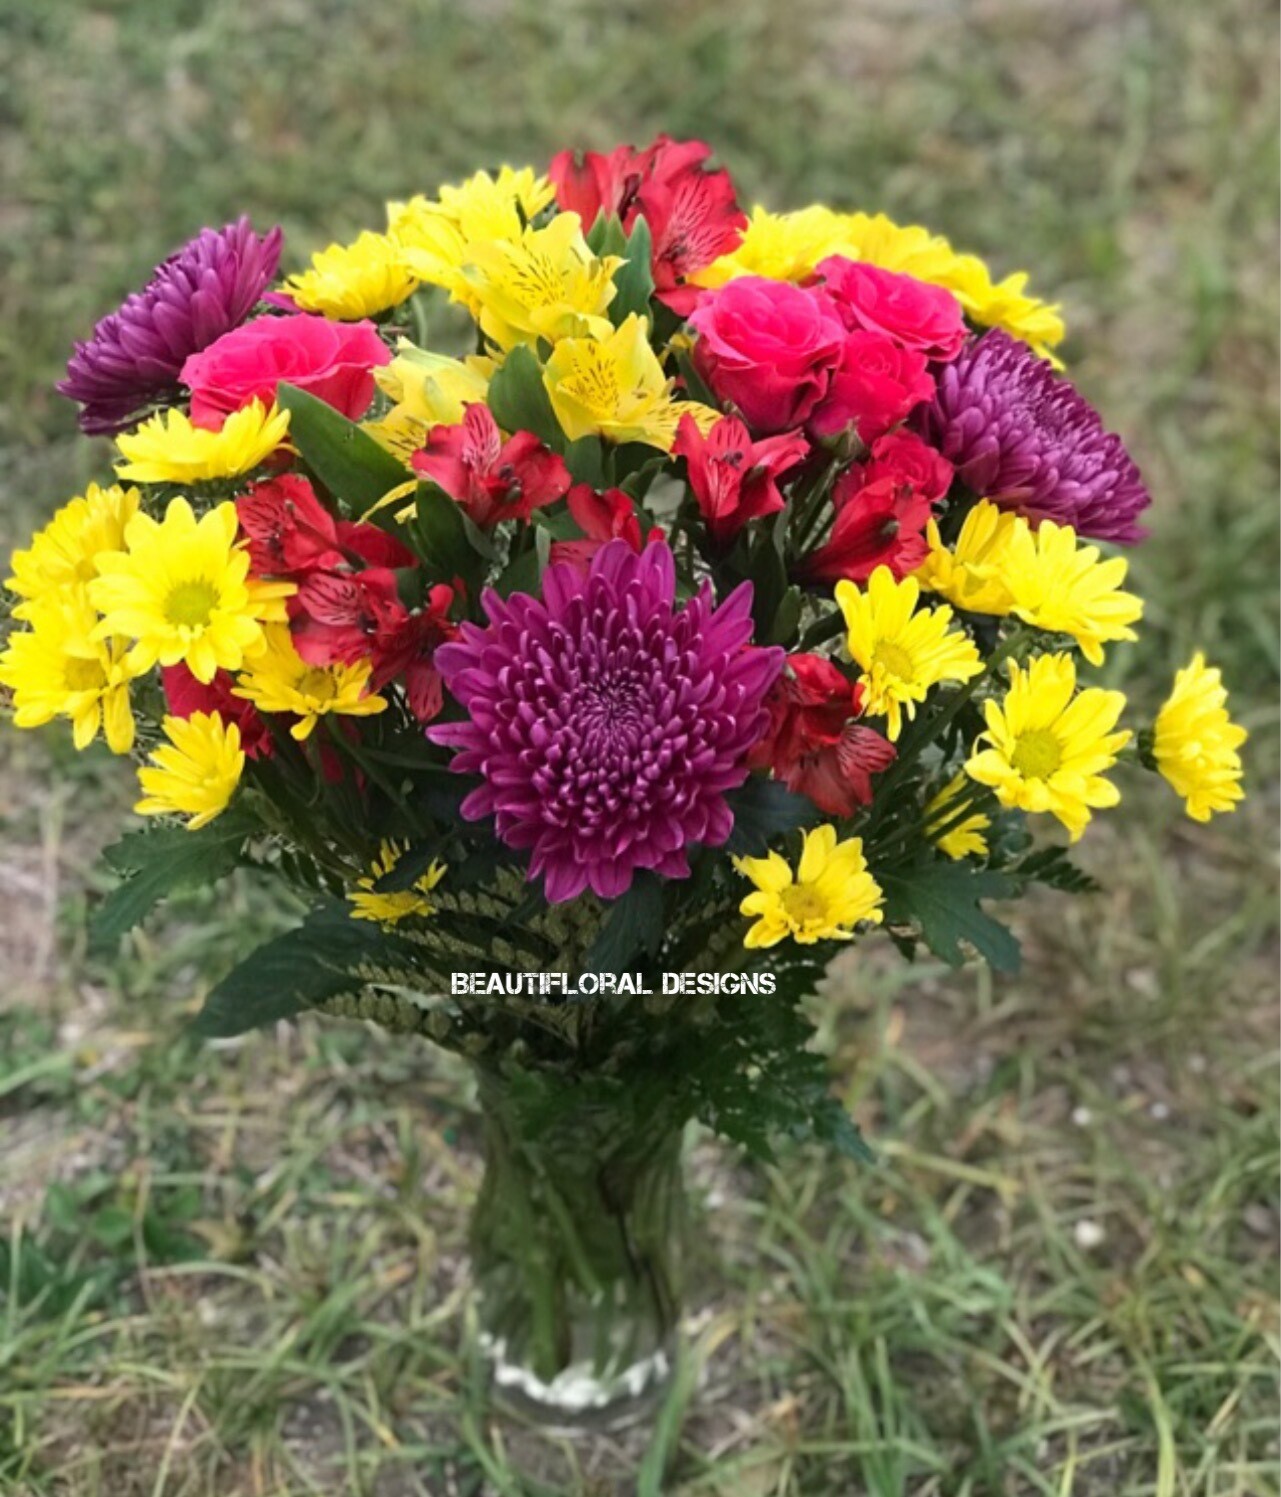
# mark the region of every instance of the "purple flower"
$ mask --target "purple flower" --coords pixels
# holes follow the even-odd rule
[[[254,233],[247,217],[218,231],[208,227],[156,269],[143,291],[129,295],[118,310],[100,320],[89,340],[77,343],[58,391],[81,405],[79,424],[86,434],[113,434],[129,426],[148,404],[179,389],[179,372],[186,359],[244,321],[277,271],[283,234],[278,226],[262,237]]]
[[[511,847],[532,849],[530,877],[543,875],[549,902],[569,901],[589,887],[609,900],[627,891],[638,868],[676,878],[688,876],[687,847],[724,844],[734,823],[724,795],[748,776],[747,755],[768,726],[762,700],[782,667],[782,650],[751,647],[751,587],[744,583],[717,609],[707,588],[681,607],[675,607],[675,568],[669,546],[652,542],[639,557],[625,541],[615,539],[595,554],[589,573],[564,563],[547,569],[542,597],[483,595],[490,626],[462,624],[459,641],[441,646],[433,658],[449,689],[468,711],[468,721],[433,726],[428,737],[459,749],[451,768],[480,775],[484,783],[463,800],[462,815],[472,820],[493,814],[498,836]]]
[[[953,364],[938,367],[936,397],[917,419],[925,436],[957,469],[957,475],[972,491],[1035,522],[1046,519],[1073,526],[1079,535],[1120,542],[1134,542],[1144,534],[1136,519],[1151,499],[1120,438],[1105,430],[1095,409],[1048,363],[1003,330],[993,329],[969,345]]]

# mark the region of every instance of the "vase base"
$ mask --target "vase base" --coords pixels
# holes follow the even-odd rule
[[[569,1435],[623,1430],[647,1419],[663,1398],[672,1378],[674,1360],[672,1353],[664,1347],[622,1370],[602,1378],[586,1362],[568,1367],[549,1382],[507,1357],[503,1340],[482,1334],[480,1347],[490,1363],[494,1401],[515,1417],[538,1425],[548,1433]]]

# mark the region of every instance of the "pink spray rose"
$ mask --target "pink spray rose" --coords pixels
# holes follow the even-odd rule
[[[917,350],[901,347],[885,333],[858,330],[845,336],[839,368],[833,373],[827,393],[811,414],[806,430],[816,438],[835,436],[852,425],[863,443],[870,445],[904,419],[914,407],[933,396],[935,386],[927,368],[927,358]]]
[[[968,334],[960,304],[951,292],[910,276],[835,255],[819,263],[817,274],[848,329],[885,333],[903,348],[914,349],[930,359],[945,362],[957,358]]]
[[[256,398],[269,405],[282,381],[304,390],[356,421],[365,413],[374,395],[373,368],[389,363],[391,355],[371,322],[337,323],[317,315],[300,313],[286,316],[265,316],[231,331],[185,361],[179,378],[192,391],[191,418],[196,425],[218,429],[227,415]]]

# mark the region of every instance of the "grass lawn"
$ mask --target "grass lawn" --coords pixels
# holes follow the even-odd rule
[[[16,1497],[243,1497],[634,1492],[682,1497],[1263,1497],[1280,1489],[1277,1407],[1277,19],[1264,0],[649,0],[388,0],[0,0],[0,541],[6,550],[108,462],[52,390],[71,343],[194,229],[244,212],[285,225],[291,267],[311,248],[381,220],[381,203],[504,159],[541,162],[557,146],[697,133],[714,142],[748,199],[795,207],[817,198],[923,221],[1064,302],[1073,374],[1130,441],[1155,495],[1151,539],[1133,568],[1150,605],[1141,648],[1109,664],[1109,681],[1153,702],[1198,643],[1222,666],[1250,739],[1248,806],[1204,829],[1185,821],[1162,785],[1145,782],[1082,846],[1105,896],[1031,901],[1018,916],[1026,969],[1014,980],[899,963],[872,941],[832,974],[823,1012],[835,1077],[883,1160],[869,1171],[794,1151],[777,1170],[750,1167],[707,1139],[694,1149],[700,1252],[691,1362],[649,1449],[544,1449],[486,1416],[462,1262],[466,1215],[479,1175],[475,1128],[456,1070],[430,1052],[313,1020],[228,1045],[198,1048],[182,1028],[208,982],[291,912],[283,895],[246,882],[178,902],[116,957],[85,950],[83,912],[102,885],[93,863],[131,799],[131,771],[104,753],[75,754],[65,733],[0,734],[0,1487]]]

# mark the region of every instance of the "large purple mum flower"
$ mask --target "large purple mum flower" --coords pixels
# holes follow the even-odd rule
[[[156,268],[143,291],[129,295],[119,309],[98,322],[89,341],[78,342],[58,391],[80,404],[79,425],[87,434],[113,434],[127,427],[151,401],[177,390],[183,362],[244,321],[277,271],[283,231],[277,226],[264,236],[255,235],[246,216],[218,231],[208,227]]]
[[[470,720],[429,728],[432,740],[459,748],[451,767],[481,775],[484,783],[462,802],[462,815],[471,820],[494,814],[498,837],[512,847],[532,849],[530,876],[544,875],[547,900],[561,903],[590,888],[607,900],[625,893],[637,869],[651,869],[667,877],[687,877],[689,844],[720,845],[729,837],[734,821],[724,793],[747,779],[746,756],[768,726],[762,700],[782,667],[783,651],[749,646],[751,587],[745,584],[717,609],[707,588],[681,607],[675,607],[675,566],[669,546],[655,541],[639,556],[621,539],[599,550],[587,573],[564,563],[547,568],[542,597],[483,595],[490,627],[462,624],[459,641],[440,646],[433,659],[451,692],[467,710]]]
[[[974,492],[1035,522],[1046,519],[1073,526],[1079,535],[1120,542],[1134,542],[1145,532],[1135,522],[1151,498],[1120,438],[1106,431],[1096,410],[1051,365],[1004,331],[994,328],[969,345],[955,362],[938,368],[935,400],[917,418],[925,437],[956,467],[959,478]]]

